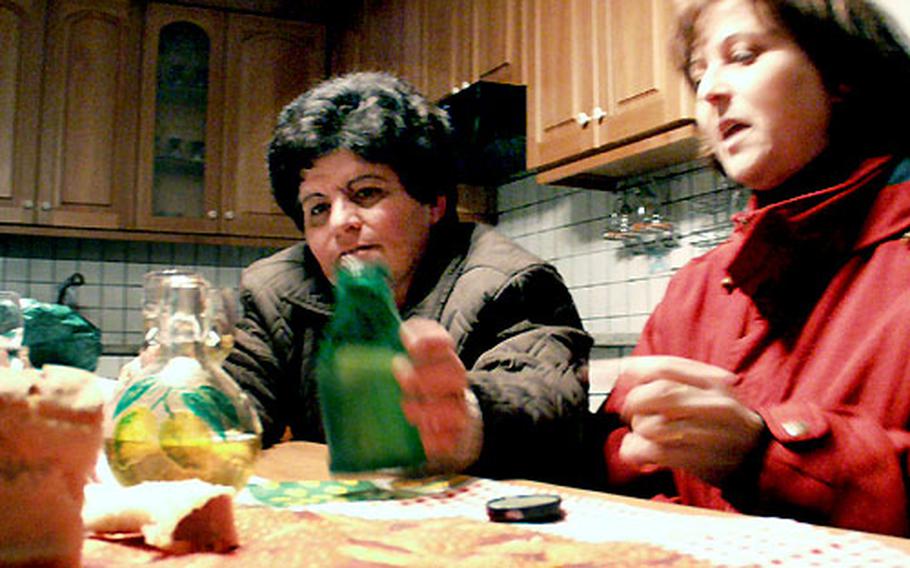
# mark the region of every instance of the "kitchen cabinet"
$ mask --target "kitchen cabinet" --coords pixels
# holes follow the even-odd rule
[[[424,43],[427,80],[422,89],[429,98],[436,100],[462,89],[479,80],[517,84],[523,84],[525,80],[522,43],[525,13],[523,0],[424,0]]]
[[[666,51],[674,7],[671,0],[533,0],[528,33],[530,77],[528,87],[528,167],[546,170],[537,176],[541,183],[559,182],[578,174],[625,175],[696,155],[698,144],[692,121],[692,97],[680,74],[672,66]]]
[[[218,231],[223,135],[223,122],[217,111],[224,106],[224,73],[223,64],[225,14],[216,11],[151,4],[146,15],[142,65],[138,194],[136,225],[140,229],[214,233]]]
[[[442,0],[424,0],[424,36],[423,40],[426,75],[426,81],[422,88],[425,95],[432,100],[437,100],[470,84],[474,79],[471,67],[473,44],[471,34],[474,16],[472,0],[454,0],[450,2]]]
[[[363,0],[348,21],[341,24],[342,31],[337,39],[333,55],[332,72],[337,73],[359,70],[385,70],[406,79],[431,100],[438,100],[479,80],[523,84],[525,76],[522,47],[526,0]]]
[[[143,49],[136,228],[144,230],[265,237],[297,237],[298,231],[272,202],[265,164],[266,147],[279,110],[298,94],[324,77],[325,41],[323,26],[196,8],[151,3],[147,9]]]
[[[13,106],[14,120],[3,119],[5,131],[12,125],[14,136],[4,138],[17,146],[12,180],[15,194],[7,204],[2,221],[46,226],[117,229],[127,225],[131,193],[122,189],[132,184],[135,156],[134,90],[140,19],[130,0],[59,0],[47,3],[46,23],[40,19],[41,9],[36,3],[21,10],[12,10],[19,18],[2,17],[4,27],[16,35],[1,34],[14,50],[3,49],[3,58],[19,59],[21,67],[3,87],[15,90],[19,100]],[[35,137],[41,133],[36,155]]]
[[[264,155],[280,110],[297,96],[325,77],[325,38],[322,26],[231,14],[228,19],[226,88],[227,96],[224,115],[225,139],[221,208],[225,222],[221,230],[234,234],[275,237],[299,237],[299,231],[280,209],[273,198]]]
[[[44,8],[44,0],[0,0],[0,223],[25,223],[33,221],[36,182],[39,133],[38,123]]]
[[[423,64],[422,52],[423,0],[357,0],[336,23],[337,35],[333,37],[331,69],[332,74],[340,74],[357,71],[386,71],[406,80],[422,91],[426,70]]]

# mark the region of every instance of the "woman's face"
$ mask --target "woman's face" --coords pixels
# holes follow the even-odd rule
[[[426,248],[431,228],[444,214],[446,199],[440,196],[435,205],[422,204],[407,193],[394,170],[387,166],[368,162],[348,150],[337,150],[316,160],[311,168],[304,171],[299,193],[304,216],[304,236],[326,277],[333,281],[337,264],[345,256],[357,257],[362,260],[383,262],[390,269],[392,290],[399,306],[403,303],[417,266]]]
[[[755,190],[775,188],[800,170],[827,147],[832,100],[816,67],[788,34],[757,13],[751,0],[720,0],[709,5],[700,17],[697,37],[689,67],[689,74],[696,84],[696,119],[709,147],[730,178]]]

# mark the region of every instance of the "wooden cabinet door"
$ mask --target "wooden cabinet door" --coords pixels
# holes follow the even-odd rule
[[[457,74],[455,56],[455,46],[458,41],[455,36],[457,30],[455,23],[457,14],[464,19],[464,8],[465,0],[450,2],[446,0],[425,0],[423,36],[423,56],[425,68],[425,82],[422,93],[431,100],[437,100],[451,93],[456,86]]]
[[[424,16],[424,0],[358,0],[337,17],[333,36],[329,40],[332,45],[330,74],[341,74],[356,71],[387,71],[407,80],[420,90],[425,89],[426,79],[422,55],[422,39]]]
[[[614,144],[677,126],[682,122],[689,121],[693,111],[691,97],[680,73],[672,66],[667,52],[673,13],[672,1],[667,0],[607,0],[598,26],[607,32],[599,37],[598,53],[605,54],[600,72],[601,80],[598,89],[597,104],[607,111],[607,117],[598,123],[598,146]]]
[[[42,37],[45,1],[39,0],[0,0],[0,223],[30,223],[34,221],[34,208],[37,174],[36,170],[38,147],[42,52]]]
[[[201,233],[215,233],[219,231],[222,168],[224,87],[224,14],[217,11],[160,4],[150,4],[146,14],[142,67],[139,154],[138,160],[136,226],[145,230]],[[159,54],[164,55],[168,61],[159,61]]]
[[[527,158],[529,169],[583,153],[595,146],[595,120],[588,119],[593,111],[599,56],[595,48],[597,35],[595,17],[602,4],[601,0],[533,0],[529,23],[530,62],[529,60]]]
[[[227,91],[224,119],[226,142],[224,146],[224,177],[221,208],[222,232],[233,235],[296,237],[301,235],[290,219],[285,216],[273,199],[265,159],[267,146],[280,110],[302,92],[324,78],[325,36],[323,26],[232,14],[228,20],[226,85]]]
[[[47,30],[47,46],[41,132],[40,171],[36,223],[57,226],[121,229],[127,225],[135,160],[135,102],[136,97],[139,20],[130,0],[60,0],[50,3]]]
[[[526,12],[525,8],[526,0],[474,0],[474,49],[475,69],[473,74],[477,79],[512,84],[524,84],[526,80],[524,69],[523,30],[525,26]]]
[[[533,0],[532,33],[527,36],[532,59],[528,92],[528,167],[559,166],[584,159],[575,173],[599,164],[597,155],[690,124],[692,120],[692,98],[680,75],[672,66],[667,51],[674,6],[671,0]],[[683,142],[685,152],[691,153],[691,129],[684,129],[671,142]],[[621,154],[624,160],[634,160],[639,151],[629,146],[629,151],[602,157],[607,161]],[[667,141],[656,140],[646,148],[654,151]]]
[[[523,83],[525,78],[522,65],[522,38],[524,18],[523,0],[425,0],[424,55],[427,80],[425,92],[429,99],[436,100],[462,89],[479,80],[519,84]]]

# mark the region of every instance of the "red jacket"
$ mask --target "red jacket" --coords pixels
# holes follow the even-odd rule
[[[618,460],[617,453],[625,427],[610,432],[605,448],[608,485],[614,489],[631,484],[674,501],[708,508],[778,516],[874,532],[908,535],[908,511],[910,428],[910,162],[879,158],[866,161],[846,183],[737,215],[732,239],[680,269],[646,326],[635,355],[670,354],[710,363],[737,373],[736,396],[762,415],[768,427],[767,443],[724,487],[714,487],[681,470],[644,477]],[[619,413],[624,395],[616,391],[603,409],[609,415]]]

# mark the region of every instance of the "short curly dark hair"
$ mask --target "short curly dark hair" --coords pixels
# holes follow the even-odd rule
[[[303,230],[303,215],[299,199],[299,187],[302,180],[301,170],[312,166],[315,160],[340,149],[346,149],[370,162],[386,165],[395,171],[408,194],[420,202],[431,204],[441,195],[447,196],[447,209],[444,220],[455,219],[457,192],[454,178],[455,160],[450,122],[446,112],[430,102],[405,81],[385,72],[357,72],[326,80],[298,97],[281,111],[268,150],[268,165],[273,195],[283,211]]]

